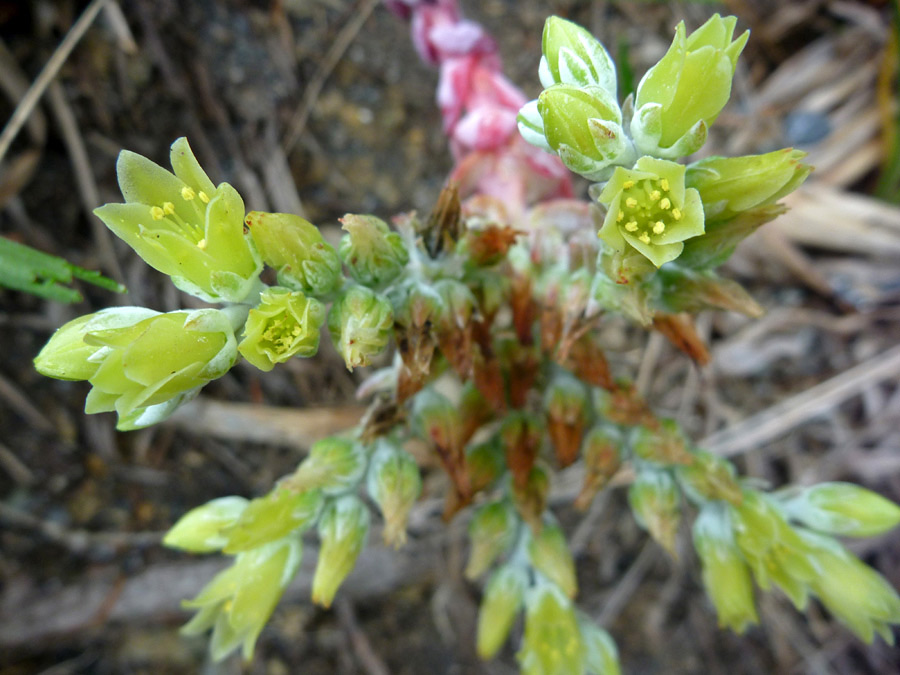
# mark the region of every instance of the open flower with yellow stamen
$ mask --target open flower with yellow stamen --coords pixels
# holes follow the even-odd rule
[[[319,344],[320,329],[325,319],[325,308],[317,299],[306,297],[301,291],[292,291],[279,287],[274,287],[262,292],[259,305],[250,311],[244,330],[244,338],[238,346],[239,352],[251,363],[262,371],[271,371],[276,363],[282,363],[294,356],[309,357],[316,355]]]
[[[638,160],[634,169],[617,168],[598,198],[599,202],[607,205],[607,213],[598,236],[616,251],[623,252],[630,245],[658,267],[677,258],[684,248],[683,241],[704,233],[704,212],[698,191],[692,188],[685,189],[685,167],[674,162],[644,156]]]
[[[136,251],[149,265],[169,276],[179,289],[210,302],[240,302],[256,289],[262,262],[250,238],[243,233],[244,204],[236,190],[226,182],[215,187],[194,156],[186,139],[182,137],[172,144],[170,157],[174,174],[142,156],[128,151],[121,151],[117,164],[118,181],[126,204],[105,204],[93,212],[117,235]]]

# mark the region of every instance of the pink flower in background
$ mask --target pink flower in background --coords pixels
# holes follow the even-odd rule
[[[505,77],[494,41],[479,23],[462,18],[455,0],[389,0],[385,3],[392,12],[411,21],[412,40],[422,60],[441,69],[436,98],[456,164],[450,178],[459,184],[461,196],[487,195],[503,202],[510,217],[522,215],[530,204],[554,198],[569,198],[573,195],[570,175],[558,158],[524,142],[517,132],[516,115],[527,100],[523,92]]]

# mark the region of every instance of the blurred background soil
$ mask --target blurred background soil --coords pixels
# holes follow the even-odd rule
[[[311,438],[355,423],[360,404],[353,396],[361,374],[349,374],[331,348],[265,375],[243,364],[204,390],[204,405],[158,428],[120,435],[111,416],[82,414],[87,385],[42,379],[30,362],[54,329],[71,318],[115,303],[165,310],[196,306],[98,225],[89,209],[118,198],[115,157],[125,147],[167,164],[169,143],[185,134],[214,181],[231,181],[244,196],[248,209],[302,212],[335,239],[343,213],[428,212],[452,164],[433,97],[437,75],[416,58],[406,26],[372,0],[123,0],[109,3],[67,59],[0,168],[0,233],[123,281],[131,291],[121,297],[84,286],[85,302],[69,307],[0,289],[0,673],[35,673],[383,673],[410,674],[515,673],[514,647],[487,665],[474,658],[473,633],[480,588],[463,580],[465,514],[445,528],[438,518],[443,477],[429,469],[424,500],[415,513],[407,550],[383,551],[377,533],[333,611],[314,608],[307,599],[315,548],[311,541],[300,578],[263,632],[252,664],[207,662],[204,639],[181,639],[179,600],[195,593],[223,562],[163,550],[158,538],[185,511],[219,495],[260,495],[299,462]],[[736,78],[733,102],[720,117],[705,152],[751,153],[792,145],[808,150],[818,170],[787,216],[744,244],[729,267],[769,311],[758,322],[723,313],[701,315],[698,327],[711,344],[715,363],[701,372],[661,341],[612,320],[606,334],[616,373],[634,377],[661,413],[678,417],[695,439],[736,456],[742,470],[772,485],[850,479],[900,501],[900,218],[889,170],[896,151],[897,44],[887,2],[738,0],[720,4],[694,2],[463,0],[462,9],[496,35],[510,79],[535,95],[542,20],[553,12],[583,23],[633,69],[635,80],[662,54],[679,19],[695,27],[716,10],[734,13],[752,34]],[[896,673],[900,652],[879,642],[868,648],[834,623],[816,603],[800,615],[777,593],[759,596],[762,625],[739,637],[717,628],[685,530],[679,560],[668,559],[632,522],[621,489],[608,490],[585,515],[572,510],[565,475],[554,488],[560,517],[570,530],[578,564],[581,606],[614,634],[627,673]],[[87,2],[0,0],[0,119],[6,121]],[[896,533],[850,546],[900,587],[900,539]]]

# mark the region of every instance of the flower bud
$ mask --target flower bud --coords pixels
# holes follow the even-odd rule
[[[900,524],[900,506],[874,492],[850,483],[829,482],[802,489],[799,493],[782,503],[788,517],[799,522],[812,529],[840,536],[867,537],[880,535]]]
[[[546,142],[568,168],[590,180],[602,180],[608,177],[614,164],[630,164],[634,159],[634,150],[621,125],[622,118],[616,99],[600,86],[577,87],[562,84],[553,86],[541,93],[537,106]],[[524,126],[527,131],[535,127],[535,121],[531,119],[533,109],[526,106],[520,114],[520,128]],[[530,136],[525,133],[526,141]]]
[[[318,351],[320,330],[325,318],[325,309],[321,302],[313,298],[307,298],[302,292],[274,287],[262,292],[258,305],[250,311],[238,349],[242,356],[259,369],[268,372],[278,363],[282,363],[294,356],[312,357]]]
[[[295,472],[282,483],[297,492],[319,489],[326,495],[339,494],[355,487],[360,481],[365,473],[367,460],[365,449],[361,444],[349,439],[334,437],[328,437],[313,443],[307,458],[303,460]]]
[[[585,664],[587,675],[620,675],[621,671],[616,644],[608,632],[599,627],[588,616],[578,615],[578,624],[585,650]]]
[[[694,460],[693,455],[688,451],[685,439],[677,423],[673,420],[662,420],[659,427],[653,430],[645,426],[639,426],[635,428],[630,439],[630,447],[635,457],[645,462],[660,466],[683,465],[690,465]]]
[[[224,547],[229,539],[222,532],[235,524],[247,506],[248,501],[238,495],[216,499],[193,509],[181,517],[165,536],[162,543],[166,546],[197,553],[216,551]]]
[[[181,629],[181,633],[188,636],[198,635],[213,627],[213,633],[210,643],[210,653],[213,661],[220,661],[239,646],[243,645],[242,654],[245,661],[252,658],[256,640],[285,590],[299,568],[302,557],[301,539],[292,537],[269,543],[237,556],[233,565],[215,576],[193,600],[182,602],[185,608],[198,610],[194,618]]]
[[[547,579],[557,585],[567,597],[573,598],[577,591],[577,581],[574,562],[563,532],[556,524],[545,524],[538,534],[532,536],[528,544],[528,550],[529,560],[534,568],[541,572]]]
[[[760,318],[765,311],[737,281],[721,276],[711,270],[694,270],[680,266],[676,269],[661,270],[658,278],[661,285],[661,303],[667,312],[674,314],[680,313],[695,314],[706,309],[717,309],[738,312],[752,318]],[[682,262],[686,262],[685,253]]]
[[[631,170],[618,167],[598,198],[599,202],[608,206],[599,237],[614,250],[622,252],[629,246],[637,250],[657,267],[677,258],[684,248],[684,241],[704,233],[704,214],[699,195],[694,188],[685,189],[685,167],[674,162],[642,156]]]
[[[893,644],[891,625],[900,623],[900,598],[892,586],[878,573],[849,552],[834,539],[809,532],[801,532],[801,536],[807,545],[817,574],[810,581],[811,589],[835,618],[847,627],[862,640],[871,645],[876,633],[882,636],[886,643]]]
[[[523,411],[516,411],[507,415],[500,426],[499,434],[505,453],[506,461],[513,478],[514,485],[521,486],[527,481],[537,458],[543,436],[542,426],[538,420]]]
[[[312,586],[312,598],[313,602],[324,607],[330,607],[337,589],[352,570],[360,553],[366,542],[370,521],[370,513],[365,504],[355,495],[347,495],[330,502],[323,511],[318,527],[321,546]]]
[[[89,379],[93,387],[86,400],[85,413],[117,411],[119,430],[132,430],[154,424],[166,418],[182,403],[192,398],[206,383],[223,375],[230,369],[237,357],[237,347],[230,318],[225,312],[213,309],[203,309],[190,312],[155,313],[131,325],[116,325],[121,318],[112,313],[101,313],[79,329],[87,329],[83,341],[96,351],[88,358],[98,366]],[[126,313],[133,318],[143,315],[140,311]]]
[[[749,209],[774,203],[795,190],[812,171],[812,167],[801,162],[808,154],[790,147],[765,154],[736,157],[711,157],[692,163],[687,167],[685,180],[687,186],[697,189],[703,203],[707,221],[725,220]]]
[[[372,287],[378,287],[390,282],[400,274],[409,259],[409,255],[399,234],[392,232],[384,221],[374,216],[348,214],[341,219],[342,227],[348,234],[344,235],[339,245],[339,254],[354,280],[361,284]]]
[[[393,323],[393,316],[390,301],[363,286],[352,286],[335,301],[328,316],[328,327],[335,346],[350,370],[356,367],[369,365],[371,358],[384,350],[389,342]]]
[[[333,247],[324,240],[318,228],[304,219],[292,214],[272,213],[255,211],[247,214],[246,222],[253,240],[258,248],[264,262],[276,270],[279,284],[311,295],[320,296],[328,295],[338,287],[341,281],[341,262]]]
[[[102,346],[89,344],[84,341],[85,336],[93,330],[105,330],[129,327],[145,319],[158,315],[154,310],[138,307],[111,307],[92,314],[82,316],[68,322],[57,330],[34,360],[35,369],[44,376],[65,380],[87,380],[95,374],[101,364],[93,358],[98,351],[102,350]]]
[[[548,434],[555,448],[557,460],[562,467],[572,464],[577,458],[588,417],[589,402],[587,389],[575,378],[567,374],[554,377],[545,390],[544,403]]]
[[[223,551],[228,554],[244,552],[283,538],[292,532],[305,530],[316,521],[322,508],[323,498],[320,491],[299,492],[278,485],[270,494],[251,500],[235,524],[224,532],[228,539]]]
[[[754,596],[749,567],[735,544],[728,512],[715,504],[709,504],[702,508],[693,526],[693,542],[702,564],[703,584],[716,609],[720,627],[726,627],[739,634],[743,633],[749,625],[759,623],[754,603]]]
[[[688,37],[683,22],[679,23],[671,46],[662,59],[645,74],[638,86],[635,101],[635,112],[631,127],[632,135],[641,153],[673,158],[690,154],[699,149],[706,140],[707,130],[730,98],[732,81],[737,60],[749,37],[749,31],[732,41],[733,32],[737,21],[735,17],[723,18],[716,14]]]
[[[704,451],[697,451],[692,456],[692,464],[677,467],[676,474],[687,496],[697,503],[701,503],[707,500],[728,502],[733,505],[739,505],[744,497],[737,478],[734,466],[726,459]]]
[[[505,501],[496,501],[484,505],[477,509],[470,522],[468,530],[471,546],[468,563],[465,570],[465,576],[471,580],[477,578],[487,571],[497,558],[509,549],[514,542],[518,529],[519,521],[514,509]]]
[[[216,188],[197,162],[185,138],[179,138],[172,146],[170,156],[175,175],[146,158],[129,151],[122,151],[117,162],[118,181],[126,204],[106,204],[94,210],[95,214],[151,266],[170,277],[178,288],[209,302],[239,302],[256,288],[262,263],[256,250],[243,228],[244,204],[236,190],[225,182]]]
[[[646,468],[639,471],[635,480],[630,487],[628,495],[629,505],[638,524],[649,532],[653,538],[673,556],[677,557],[675,542],[680,516],[680,503],[678,489],[669,472]]]
[[[585,664],[585,649],[573,606],[568,598],[553,584],[539,582],[526,595],[526,607],[525,630],[521,648],[517,655],[522,675],[553,675],[565,673],[583,673]]]
[[[479,657],[486,660],[494,657],[507,639],[516,616],[522,605],[528,580],[525,570],[518,566],[505,565],[494,572],[487,584],[479,610],[477,634],[477,652]]]
[[[584,483],[580,492],[575,501],[575,507],[583,511],[588,507],[596,494],[605,487],[621,466],[621,437],[614,429],[599,424],[589,431],[584,440],[582,454],[584,458],[585,474]]]
[[[607,51],[597,39],[581,26],[556,16],[547,19],[544,25],[542,40],[542,55],[539,71],[539,76],[544,87],[548,88],[555,84],[569,84],[578,86],[599,85],[614,98],[617,90],[615,65]]]
[[[489,441],[471,446],[466,451],[466,463],[471,489],[474,494],[489,487],[506,469],[503,449],[500,444],[498,438],[494,437]]]
[[[380,438],[370,462],[367,483],[368,494],[378,506],[385,521],[383,536],[385,544],[398,548],[406,543],[406,529],[410,510],[421,493],[422,483],[419,469],[414,459],[405,451],[388,441]]]

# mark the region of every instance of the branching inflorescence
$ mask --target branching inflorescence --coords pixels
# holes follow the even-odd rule
[[[462,18],[453,0],[387,4],[412,22],[415,45],[425,60],[440,67],[439,101],[457,165],[431,217],[397,216],[393,229],[374,215],[347,215],[341,220],[346,233],[336,251],[312,224],[293,214],[245,213],[241,197],[227,182],[214,186],[182,138],[172,144],[172,173],[127,150],[119,156],[118,175],[125,202],[97,208],[96,214],[154,268],[170,276],[178,289],[223,307],[161,314],[142,308],[110,308],[60,327],[35,362],[45,376],[91,382],[85,412],[116,411],[122,431],[158,423],[242,357],[264,372],[293,357],[314,356],[323,326],[349,369],[370,365],[394,341],[394,360],[370,377],[362,391],[375,395],[371,413],[355,430],[314,443],[307,458],[265,496],[219,498],[186,514],[169,532],[165,544],[193,552],[220,551],[235,561],[184,606],[197,611],[184,633],[212,631],[211,652],[218,660],[241,646],[246,658],[302,558],[304,534],[315,529],[321,544],[311,599],[328,607],[368,539],[371,502],[382,516],[384,542],[399,547],[407,541],[406,520],[421,490],[420,470],[404,445],[418,437],[433,450],[448,475],[447,518],[472,504],[467,578],[487,576],[478,627],[478,652],[491,659],[506,641],[519,613],[524,610],[524,633],[518,656],[523,674],[616,673],[619,667],[613,640],[574,605],[578,582],[565,535],[547,504],[552,469],[583,461],[585,479],[575,505],[583,509],[624,465],[636,472],[627,497],[637,522],[673,555],[680,518],[693,517],[693,542],[702,566],[702,578],[723,627],[742,632],[758,621],[753,588],[780,588],[800,611],[813,596],[860,638],[892,640],[891,625],[900,622],[900,598],[884,579],[850,553],[835,536],[874,536],[900,523],[900,508],[867,490],[840,482],[768,493],[740,477],[731,462],[694,446],[673,421],[657,417],[628,381],[612,379],[598,335],[604,317],[615,313],[661,331],[698,361],[708,358],[687,314],[711,307],[758,315],[760,308],[740,285],[716,271],[743,238],[784,211],[777,201],[800,185],[811,170],[793,148],[763,155],[678,162],[700,148],[730,94],[732,75],[749,34],[734,37],[736,19],[714,16],[690,35],[680,23],[670,49],[620,105],[614,64],[603,46],[583,28],[554,16],[545,25],[539,74],[545,90],[531,103],[502,74],[494,43],[479,25]],[[594,182],[589,203],[574,199],[566,167]],[[278,285],[269,287],[258,277],[265,264],[275,270]]]

